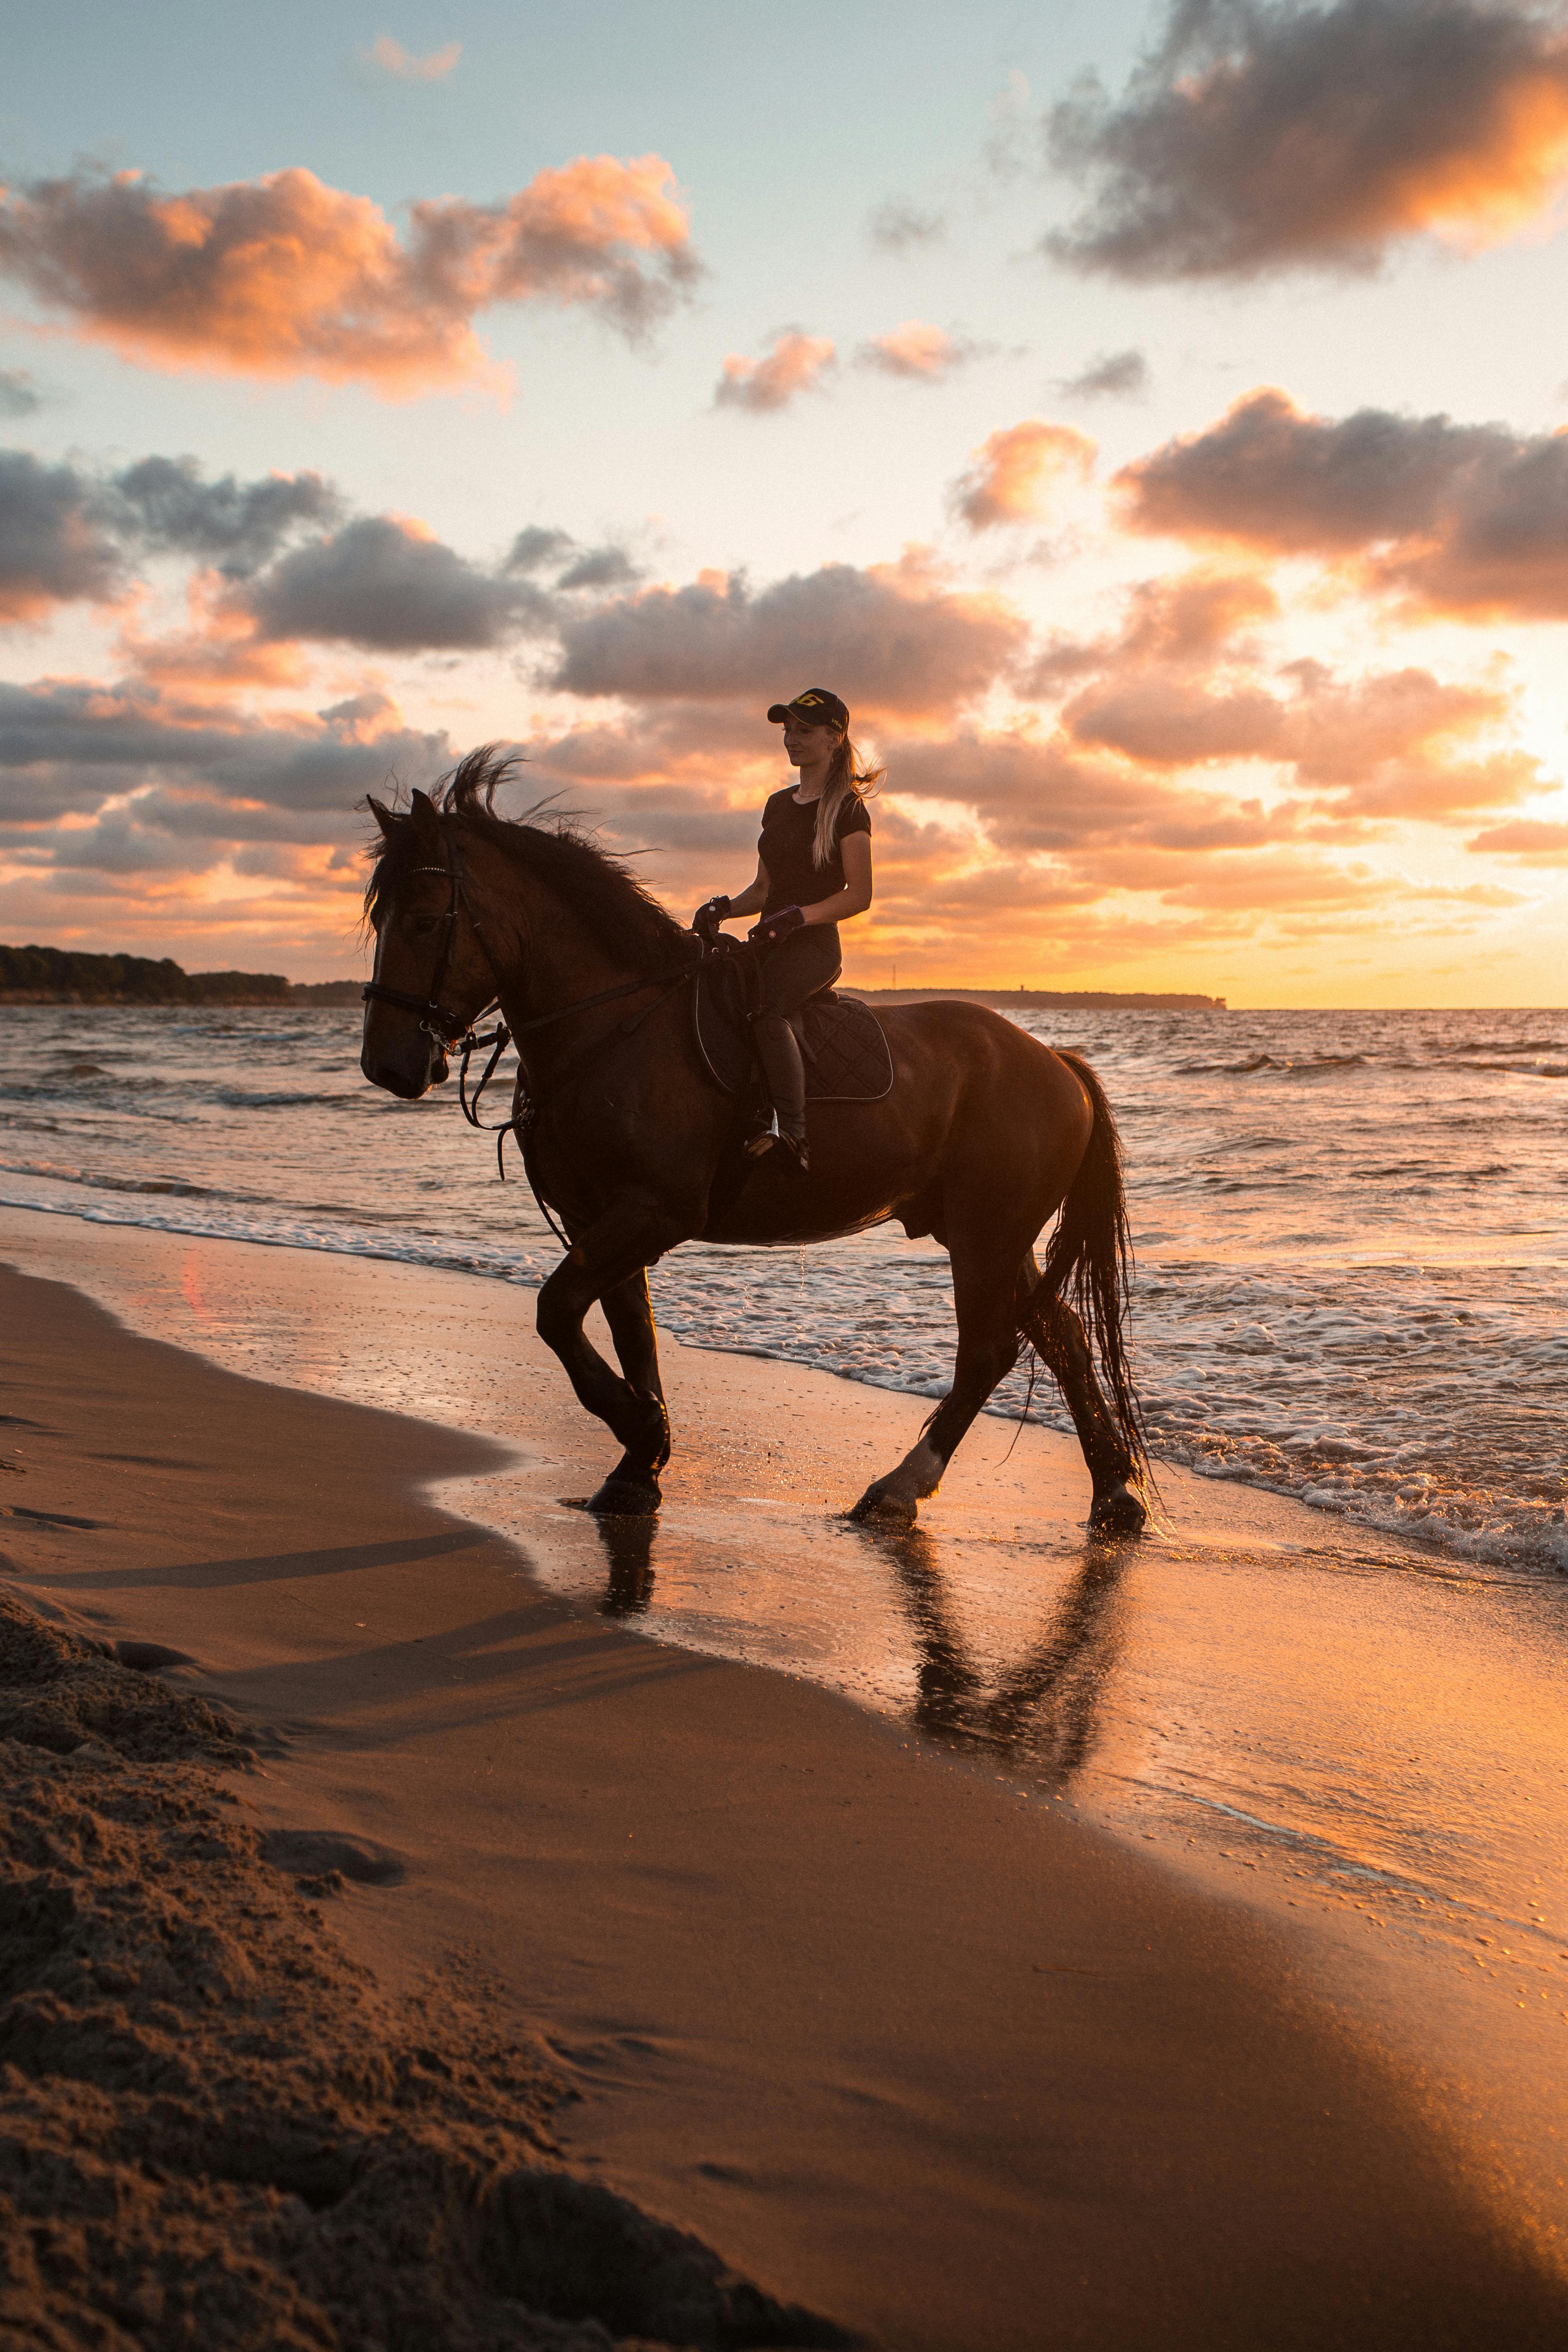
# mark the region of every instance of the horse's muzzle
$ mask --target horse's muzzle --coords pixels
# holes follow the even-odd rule
[[[362,1072],[372,1084],[405,1101],[419,1100],[432,1087],[444,1083],[450,1075],[446,1052],[421,1038],[425,1050],[422,1055],[372,1050],[368,1042],[361,1055]]]

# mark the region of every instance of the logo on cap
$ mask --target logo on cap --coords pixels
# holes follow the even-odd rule
[[[776,703],[768,709],[767,718],[771,723],[784,723],[792,715],[805,717],[813,724],[828,724],[846,731],[850,721],[847,708],[839,697],[826,689],[810,688],[795,696],[787,703]]]

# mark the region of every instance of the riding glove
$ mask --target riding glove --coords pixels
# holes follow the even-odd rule
[[[731,912],[731,899],[724,896],[716,896],[699,908],[692,919],[691,930],[710,944],[718,934],[719,927]]]
[[[751,941],[764,946],[773,944],[805,924],[805,917],[800,906],[795,905],[780,909],[763,918],[747,936]]]

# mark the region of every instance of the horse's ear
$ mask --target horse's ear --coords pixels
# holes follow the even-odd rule
[[[438,815],[432,799],[419,789],[412,792],[410,813],[414,824],[416,840],[426,853],[434,855],[443,847]]]
[[[394,837],[398,822],[388,808],[371,795],[367,795],[365,804],[378,826],[384,838],[389,841]]]

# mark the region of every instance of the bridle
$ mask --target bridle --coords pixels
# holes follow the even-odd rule
[[[488,963],[490,960],[482,931],[467,899],[456,845],[443,823],[442,836],[448,861],[443,866],[424,865],[408,868],[408,875],[442,875],[449,883],[448,907],[440,919],[441,941],[426,1000],[372,980],[362,988],[362,1001],[387,1003],[420,1015],[420,1031],[435,1038],[445,1051],[465,1043],[470,1053],[478,1045],[473,1024],[500,1003],[493,996],[472,1020],[452,1013],[439,1002],[451,960],[460,902],[466,909]]]
[[[616,1024],[609,1036],[630,1035],[681,983],[694,976],[697,965],[689,961],[676,972],[637,978],[510,1027],[503,1022],[481,1036],[475,1024],[500,1004],[495,994],[470,1018],[454,1013],[439,1002],[453,954],[459,909],[466,912],[494,981],[497,968],[466,887],[456,840],[442,819],[441,833],[447,863],[409,867],[406,875],[441,875],[449,882],[448,908],[439,920],[443,936],[426,999],[373,980],[362,987],[362,1001],[385,1003],[418,1015],[420,1030],[436,1040],[444,1054],[460,1052],[459,1102],[469,1125],[498,1136],[498,1160],[503,1179],[505,1135],[514,1132],[523,1151],[525,1171],[543,1215],[554,1226],[528,1165],[527,1138],[542,1106],[528,1092],[520,1075],[514,1115],[496,1127],[486,1127],[478,1113],[480,1100],[508,1045],[518,1037],[658,985],[663,992],[631,1020]],[[490,1047],[489,1059],[470,1097],[467,1088],[470,1056]]]

